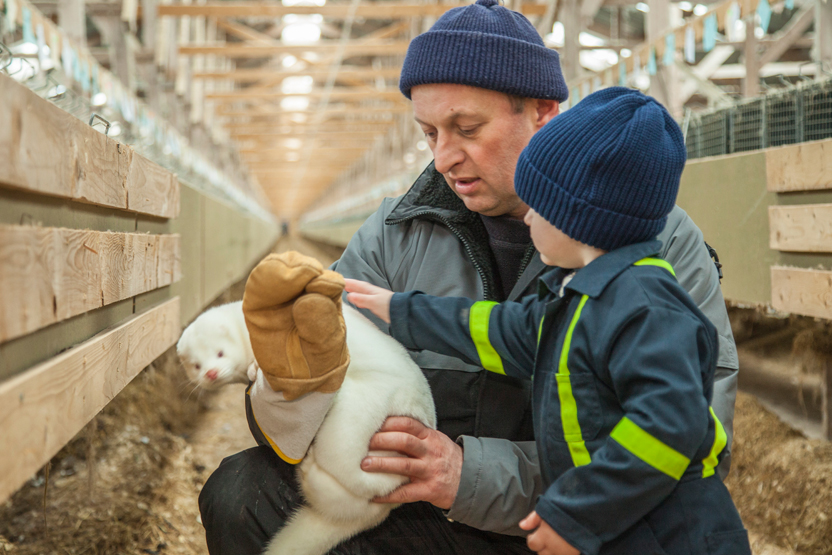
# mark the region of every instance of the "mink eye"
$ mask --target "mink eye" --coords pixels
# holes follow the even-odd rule
[[[199,364],[195,364],[195,369],[199,370],[201,369],[201,365]]]
[[[217,355],[218,358],[222,358],[223,356],[223,351],[219,351]]]

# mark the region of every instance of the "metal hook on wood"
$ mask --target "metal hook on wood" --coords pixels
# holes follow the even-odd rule
[[[108,134],[111,123],[103,117],[97,113],[93,113],[89,121],[89,125],[94,128],[94,121],[97,119],[101,121],[105,126],[105,130],[104,132],[105,136]]]

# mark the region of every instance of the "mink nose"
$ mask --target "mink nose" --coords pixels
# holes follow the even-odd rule
[[[211,369],[205,374],[208,379],[212,381],[216,380],[218,376],[218,371],[215,369]]]

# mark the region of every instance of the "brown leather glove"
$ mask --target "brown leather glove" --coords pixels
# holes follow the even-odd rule
[[[270,254],[255,267],[247,280],[243,302],[243,310],[255,357],[269,384],[276,393],[282,391],[286,400],[292,400],[310,392],[332,393],[340,389],[349,361],[349,355],[346,344],[346,328],[342,313],[341,295],[344,288],[344,280],[340,274],[327,270],[316,260],[293,251],[279,254]]]

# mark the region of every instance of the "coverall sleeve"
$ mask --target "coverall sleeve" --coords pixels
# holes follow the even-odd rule
[[[667,226],[659,237],[663,244],[662,257],[673,266],[679,283],[690,295],[699,308],[717,328],[719,344],[719,355],[714,380],[712,405],[728,436],[725,454],[717,470],[723,479],[727,476],[731,461],[730,457],[733,433],[734,410],[738,377],[738,360],[735,343],[719,281],[718,272],[707,250],[702,232],[681,208],[675,207],[668,220]]]
[[[461,297],[434,297],[418,292],[394,293],[390,307],[391,324],[390,329],[391,335],[409,349],[423,349],[459,358],[468,363],[482,366],[486,370],[519,378],[530,378],[533,372],[537,340],[537,324],[541,315],[535,297],[530,295],[518,303],[513,302],[499,303],[487,301],[474,301]]]
[[[672,492],[708,434],[709,410],[702,388],[702,357],[714,354],[716,343],[713,331],[692,316],[659,307],[647,307],[638,312],[619,328],[608,352],[607,364],[613,389],[624,411],[624,415],[601,447],[593,453],[589,463],[569,469],[553,482],[535,506],[538,514],[568,542],[586,555],[597,555],[602,544],[618,536],[653,509]],[[556,448],[558,438],[539,438]]]

